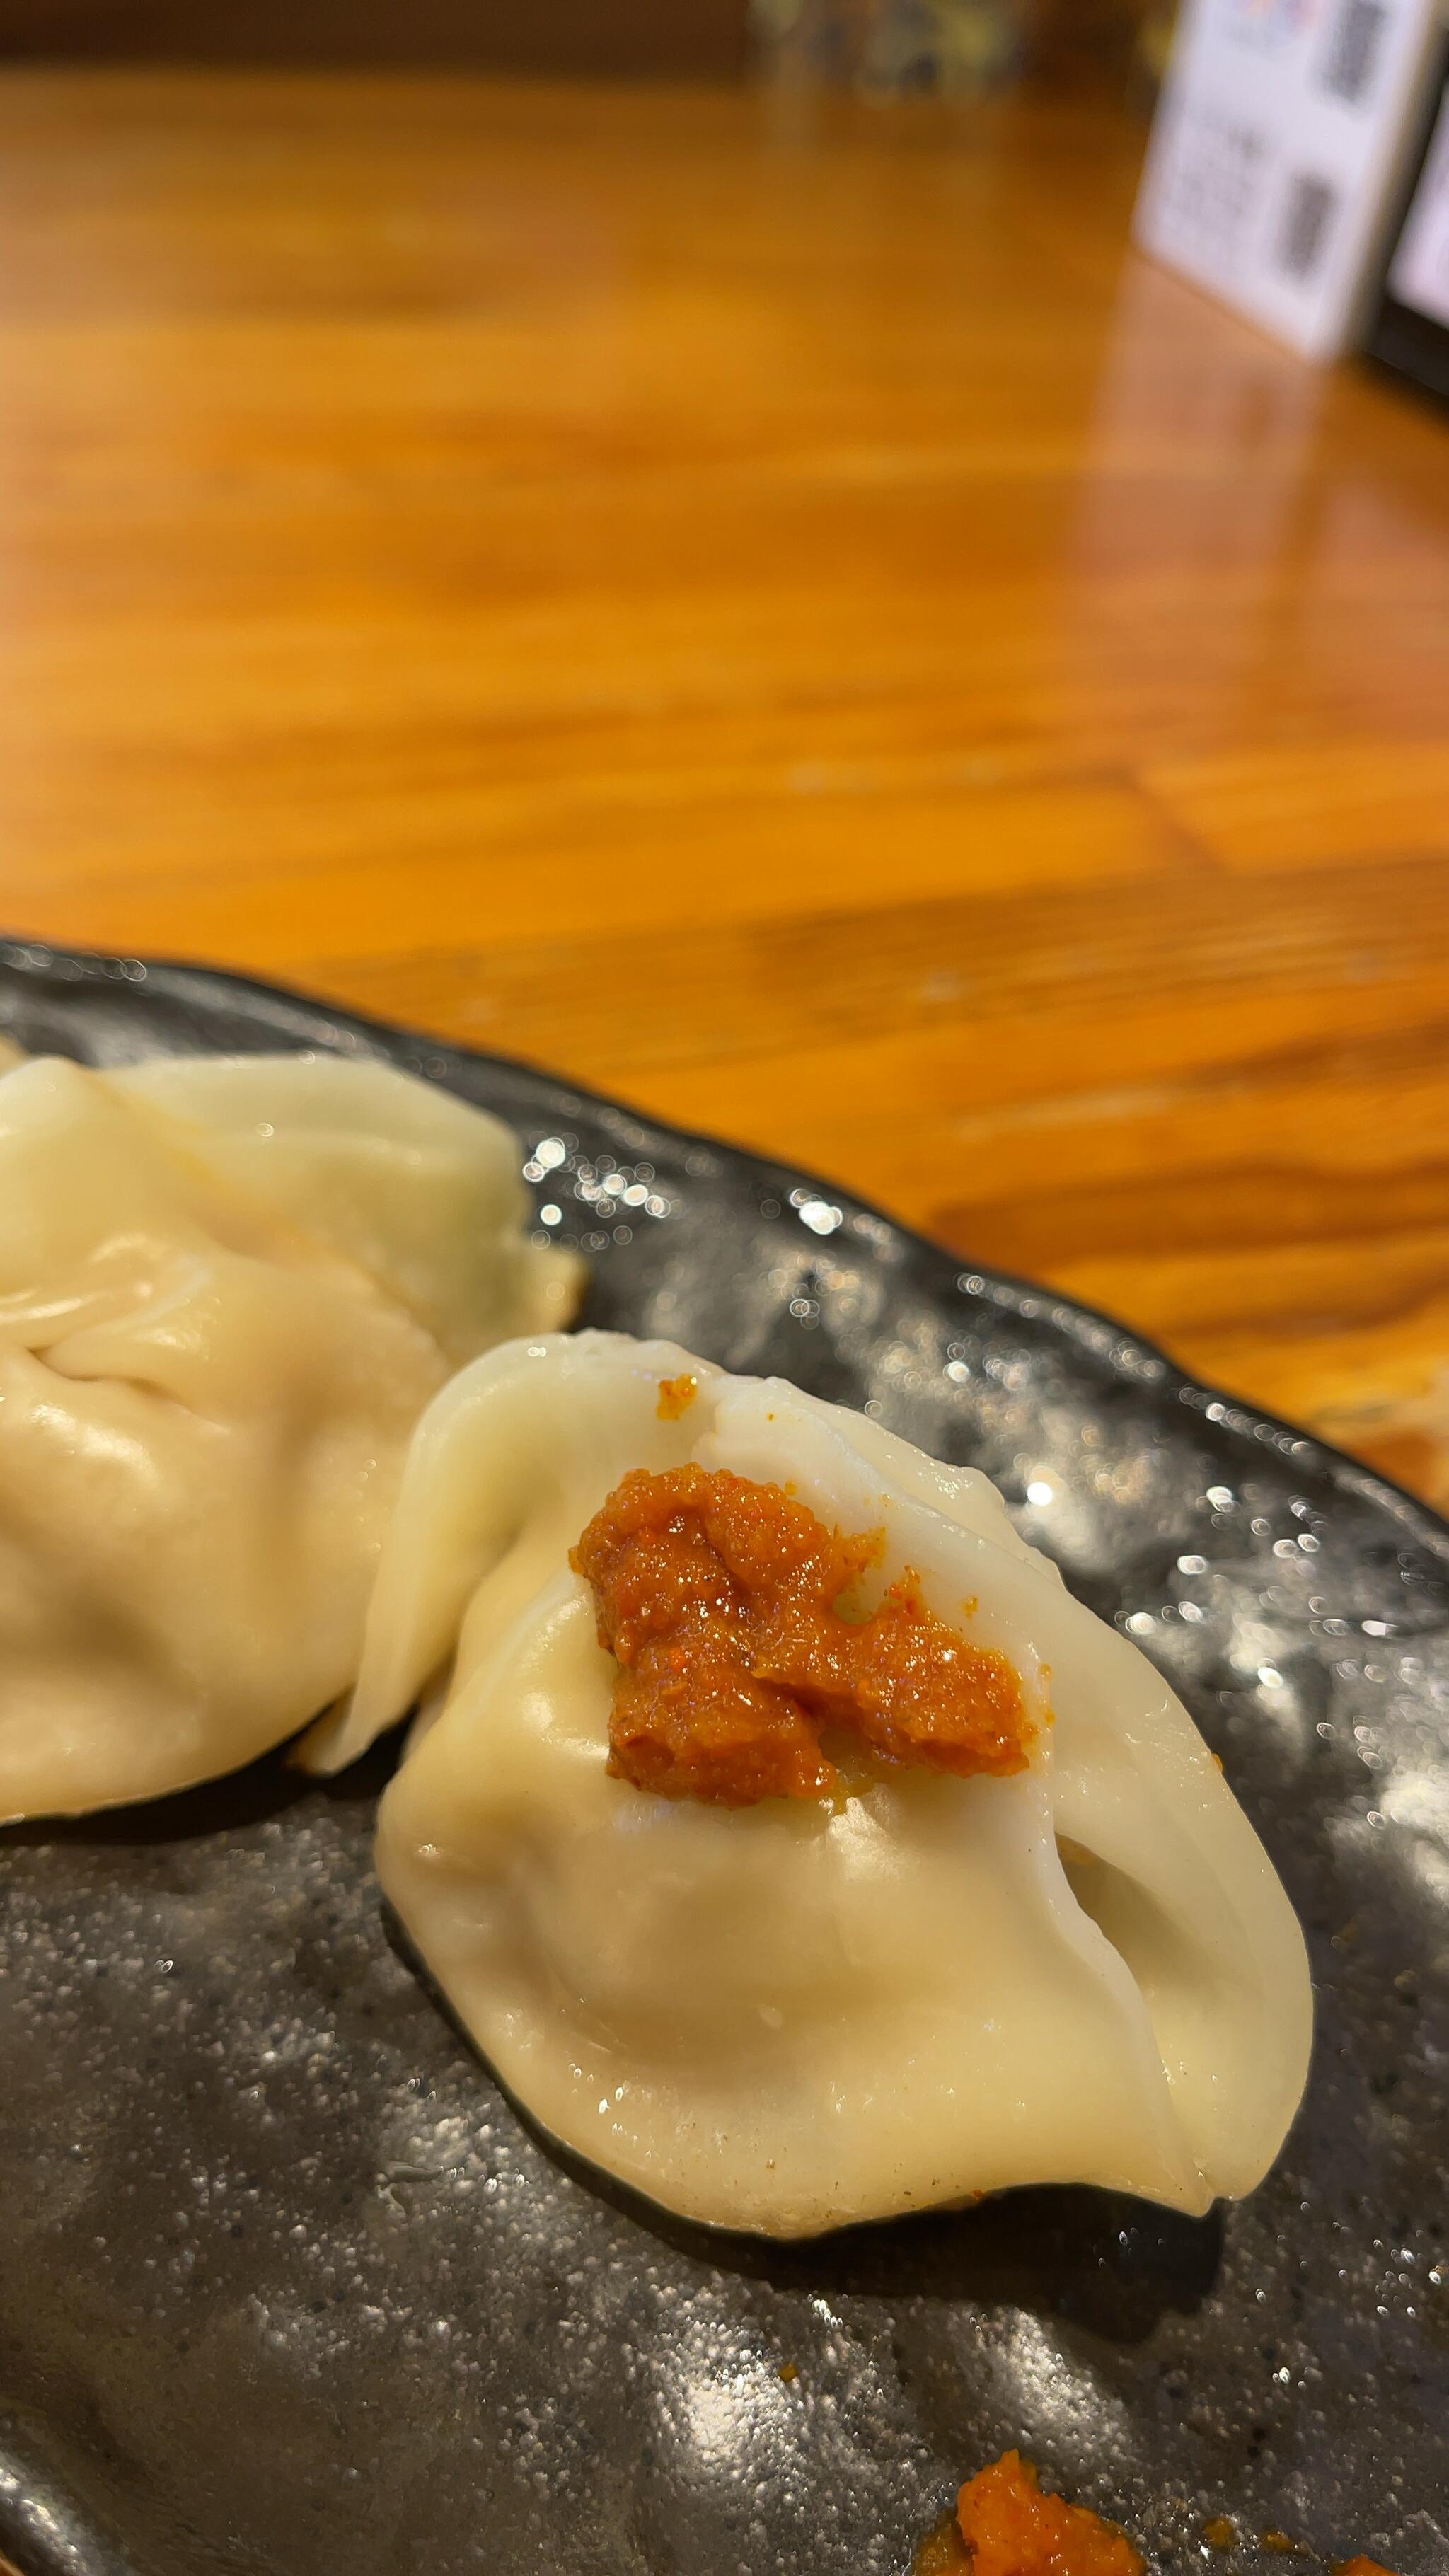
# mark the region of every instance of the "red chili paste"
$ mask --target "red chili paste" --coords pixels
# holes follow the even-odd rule
[[[923,1766],[961,1776],[1008,1775],[1025,1769],[1031,1733],[1017,1672],[1002,1655],[975,1647],[925,1606],[917,1576],[908,1568],[870,1615],[851,1617],[841,1608],[883,1551],[883,1534],[842,1536],[779,1486],[689,1465],[663,1473],[634,1470],[611,1493],[572,1551],[571,1562],[594,1590],[600,1640],[619,1664],[610,1727],[610,1770],[644,1790],[737,1806],[776,1796],[828,1798],[862,1750],[875,1764]]]

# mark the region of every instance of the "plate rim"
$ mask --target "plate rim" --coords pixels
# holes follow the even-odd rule
[[[1449,1517],[1402,1484],[1315,1432],[1211,1381],[1190,1375],[1163,1345],[1110,1311],[1032,1277],[952,1252],[951,1248],[831,1176],[776,1157],[730,1137],[687,1127],[531,1058],[468,1046],[450,1037],[380,1018],[303,987],[179,956],[75,948],[39,937],[0,932],[0,968],[22,975],[70,970],[73,980],[132,987],[153,981],[181,1001],[189,981],[328,1016],[366,1039],[379,1039],[553,1082],[589,1106],[651,1127],[688,1148],[717,1153],[845,1199],[853,1211],[886,1226],[914,1251],[979,1277],[988,1289],[1006,1289],[1015,1301],[1042,1298],[1130,1348],[1166,1382],[1165,1392],[1239,1439],[1291,1451],[1306,1448],[1337,1489],[1386,1509],[1449,1567]]]

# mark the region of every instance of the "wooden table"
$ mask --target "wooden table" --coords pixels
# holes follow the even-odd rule
[[[826,112],[804,100],[412,83],[12,75],[0,83],[0,839],[7,920],[24,933],[232,962],[567,1072],[837,1176],[972,1256],[1043,1276],[1132,1319],[1204,1374],[1298,1416],[1449,1500],[1449,742],[1449,435],[1405,393],[1347,372],[1323,379],[1123,252],[1141,131],[1090,104]]]

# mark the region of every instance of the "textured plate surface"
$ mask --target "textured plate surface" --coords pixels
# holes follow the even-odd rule
[[[392,1748],[334,1785],[304,1784],[275,1760],[209,1790],[83,1825],[0,1834],[0,2544],[33,2576],[466,2576],[896,2576],[966,2470],[1020,2441],[1063,2486],[1122,2515],[1167,2570],[1203,2567],[1202,2517],[1231,2514],[1244,2536],[1223,2572],[1284,2567],[1255,2537],[1282,2528],[1325,2556],[1365,2547],[1405,2576],[1440,2576],[1449,2561],[1449,2278],[1445,2166],[1449,2009],[1449,1530],[1344,1457],[1192,1385],[1129,1334],[1055,1296],[960,1264],[831,1188],[658,1126],[522,1067],[459,1052],[217,974],[17,947],[0,953],[0,1022],[25,1043],[107,1063],[151,1053],[315,1046],[381,1054],[509,1118],[558,1235],[580,1240],[594,1265],[590,1320],[671,1336],[736,1370],[778,1371],[990,1474],[1083,1599],[1134,1634],[1190,1704],[1280,1867],[1310,1939],[1320,2016],[1310,2094],[1277,2171],[1250,2203],[1196,2223],[1102,2194],[1048,2190],[783,2251],[677,2228],[561,2163],[530,2134],[389,1942],[369,1864],[373,1803]]]

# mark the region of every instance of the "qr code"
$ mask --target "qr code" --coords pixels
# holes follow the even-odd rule
[[[1302,283],[1310,279],[1322,259],[1330,226],[1339,201],[1337,192],[1327,181],[1315,175],[1297,174],[1290,182],[1288,202],[1279,243],[1279,266],[1285,274]]]
[[[1166,210],[1174,231],[1201,252],[1230,266],[1235,265],[1250,217],[1256,207],[1267,164],[1267,146],[1263,134],[1219,114],[1209,113],[1186,121],[1166,189]]]
[[[1390,13],[1382,0],[1343,0],[1329,38],[1322,85],[1331,93],[1352,106],[1366,96],[1378,63]]]

